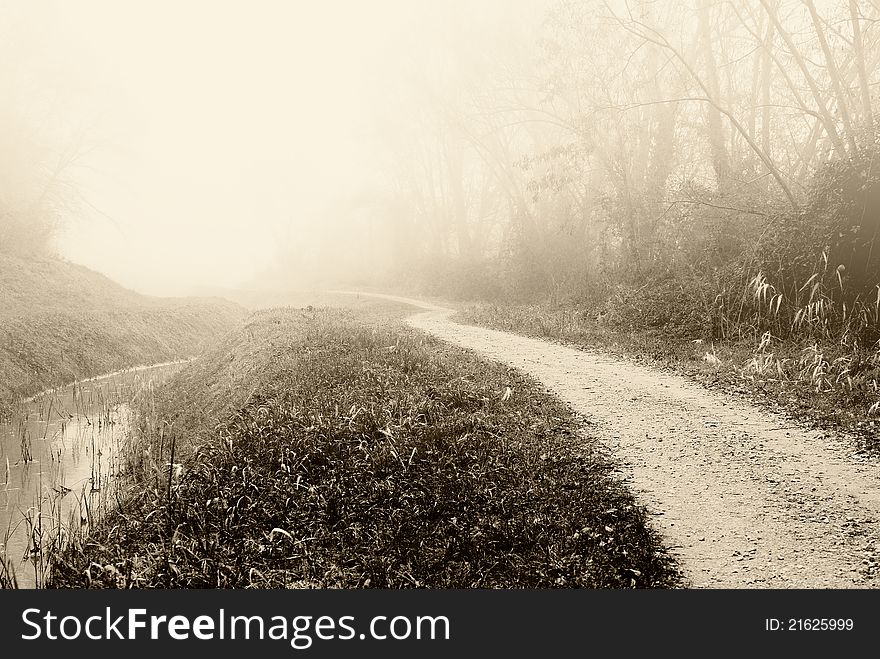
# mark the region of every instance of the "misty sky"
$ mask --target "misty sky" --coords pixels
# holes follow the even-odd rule
[[[287,241],[309,241],[307,228],[322,221],[323,212],[341,198],[373,183],[375,139],[370,134],[371,119],[396,112],[394,91],[420,60],[443,59],[449,40],[437,23],[461,24],[490,34],[506,3],[500,1],[439,3],[392,0],[361,2],[224,1],[208,0],[129,2],[89,0],[2,3],[8,52],[15,49],[21,86],[19,100],[43,132],[80,136],[79,164],[69,172],[83,198],[58,241],[60,254],[146,293],[182,294],[202,285],[235,286],[272,264],[277,246]]]

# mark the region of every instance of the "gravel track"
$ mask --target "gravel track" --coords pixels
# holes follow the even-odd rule
[[[619,466],[619,475],[651,513],[654,524],[682,565],[690,588],[864,588],[880,586],[878,559],[880,528],[880,460],[859,455],[845,438],[793,425],[791,421],[685,379],[600,354],[536,339],[451,321],[452,310],[405,297],[378,296],[419,307],[424,310],[406,319],[410,326],[528,373],[589,420]]]

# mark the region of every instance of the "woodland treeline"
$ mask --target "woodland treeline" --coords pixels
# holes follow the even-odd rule
[[[64,81],[55,79],[48,82],[35,74],[41,63],[33,55],[28,39],[32,36],[31,26],[22,24],[10,6],[3,4],[0,25],[0,253],[22,256],[44,255],[51,252],[53,238],[64,221],[70,221],[82,200],[81,192],[73,182],[71,171],[77,162],[86,152],[86,130],[80,126],[72,126],[69,118],[71,103],[65,99]]]
[[[390,188],[373,221],[389,228],[394,278],[407,278],[423,291],[466,298],[574,302],[600,316],[631,326],[667,326],[728,336],[738,332],[833,333],[876,339],[880,304],[880,175],[877,108],[880,79],[880,4],[874,0],[634,0],[612,3],[595,0],[567,0],[554,4],[543,17],[538,35],[492,45],[465,31],[456,38],[473,44],[460,58],[437,66],[402,95],[408,119],[384,130],[384,165]]]
[[[34,135],[32,127],[25,123],[15,107],[0,103],[0,190],[0,252],[26,255],[45,252],[49,247],[51,238],[58,225],[59,215],[66,200],[66,186],[60,176],[62,169],[44,149]]]
[[[463,12],[459,20],[431,25],[450,46],[425,55],[400,52],[400,88],[379,90],[383,111],[366,118],[378,185],[351,195],[340,180],[340,198],[324,218],[290,219],[324,226],[323,243],[307,258],[282,255],[290,285],[302,285],[310,272],[335,272],[340,280],[399,286],[402,281],[421,292],[474,299],[571,303],[620,326],[677,328],[722,337],[751,333],[830,335],[876,341],[880,314],[880,169],[877,164],[880,80],[880,2],[873,0],[539,0],[520,3],[495,2],[490,31]],[[25,65],[9,56],[0,76],[0,251],[29,254],[49,251],[54,229],[86,203],[69,175],[85,152],[86,133],[65,123],[65,106],[29,78]],[[14,54],[14,30],[6,25],[0,53]]]

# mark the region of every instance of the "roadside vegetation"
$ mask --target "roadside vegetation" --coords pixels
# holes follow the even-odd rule
[[[677,569],[646,522],[646,514],[612,472],[612,466],[581,419],[522,375],[409,329],[399,322],[401,308],[375,301],[370,309],[276,309],[255,313],[243,327],[135,404],[138,428],[125,455],[132,486],[89,537],[78,541],[55,560],[52,587],[466,587],[668,587],[680,584]]]
[[[859,349],[836,342],[821,343],[808,339],[781,340],[765,334],[736,340],[714,339],[701,333],[680,334],[679,328],[616,326],[586,308],[573,304],[518,304],[481,303],[464,305],[456,320],[608,352],[618,357],[684,374],[711,388],[718,388],[788,415],[797,421],[848,431],[860,448],[874,450],[880,447],[880,415],[878,411],[878,382],[880,378],[880,353],[876,350]]]
[[[410,119],[385,124],[387,174],[396,184],[365,227],[386,229],[385,251],[365,262],[362,281],[374,284],[377,263],[388,266],[387,286],[403,292],[487,305],[467,312],[473,321],[643,356],[773,401],[800,416],[808,415],[849,428],[876,445],[880,408],[880,121],[875,90],[880,63],[880,6],[875,2],[669,0],[618,6],[599,0],[554,3],[519,31],[509,22],[516,47],[493,47],[474,37],[462,61],[480,62],[453,72],[422,67],[423,87],[404,90]],[[464,26],[438,22],[437,29],[466,34]],[[357,234],[358,247],[371,243]]]
[[[625,254],[580,275],[577,261],[549,260],[523,271],[515,261],[501,259],[488,263],[472,283],[460,279],[457,287],[433,290],[465,302],[458,320],[604,350],[688,374],[711,386],[718,386],[789,413],[794,418],[850,431],[863,448],[880,449],[880,248],[875,247],[880,224],[880,172],[873,163],[880,155],[880,147],[870,146],[846,162],[829,163],[812,179],[806,206],[797,212],[767,205],[758,217],[733,217],[745,235],[731,234],[727,222],[719,224],[712,210],[692,212],[686,225],[670,227],[672,241],[657,244],[650,264]],[[683,231],[698,231],[687,240]],[[540,285],[534,285],[535,277],[544,277]]]
[[[880,9],[876,0],[802,0],[637,2],[625,11],[602,0],[577,0],[528,9],[505,8],[505,20],[435,16],[429,30],[456,45],[451,58],[415,57],[407,61],[412,73],[388,91],[402,112],[365,115],[380,186],[364,194],[340,195],[313,226],[276,245],[279,261],[266,272],[262,283],[283,288],[289,282],[373,288],[480,303],[466,313],[472,321],[644,357],[779,406],[795,414],[854,430],[869,444],[877,444],[880,403],[880,124],[876,93],[880,68]],[[2,116],[16,138],[0,158],[0,254],[47,254],[57,225],[76,202],[23,117],[9,102]],[[94,334],[75,306],[70,317],[9,319],[0,280],[0,311],[8,363],[0,343],[1,401],[80,372],[104,370],[116,364],[93,365],[98,352],[84,342],[88,355],[74,355],[66,337],[53,335],[39,346],[27,342],[72,326],[77,336]],[[98,336],[124,364],[151,355],[191,352],[190,344],[170,347],[139,302],[124,343],[113,343],[124,319],[105,318],[114,336]],[[274,294],[250,292],[237,299],[278,300]],[[486,39],[489,23],[498,39]]]
[[[875,247],[880,230],[880,171],[873,163],[880,155],[880,147],[870,144],[846,161],[829,162],[811,180],[805,207],[797,212],[767,205],[760,217],[747,221],[737,218],[746,235],[731,235],[727,226],[713,223],[709,211],[692,215],[700,224],[695,238],[667,243],[649,267],[624,259],[583,278],[522,296],[509,288],[467,309],[462,320],[603,349],[670,367],[785,410],[796,417],[851,430],[867,448],[880,449],[880,248]],[[695,228],[691,223],[676,230]]]
[[[47,257],[20,258],[0,252],[0,418],[8,415],[16,401],[48,388],[119,369],[188,357],[197,353],[210,341],[239,323],[247,314],[241,306],[219,299],[163,299],[139,295],[86,268]]]

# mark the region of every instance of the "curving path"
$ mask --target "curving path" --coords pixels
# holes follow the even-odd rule
[[[857,455],[844,439],[790,425],[791,421],[703,387],[688,380],[606,356],[532,338],[450,321],[453,310],[413,299],[374,294],[424,309],[406,320],[413,327],[526,372],[589,419],[620,466],[620,476],[652,514],[655,526],[682,564],[691,587],[749,588],[838,588],[879,586],[880,510],[880,461]]]

